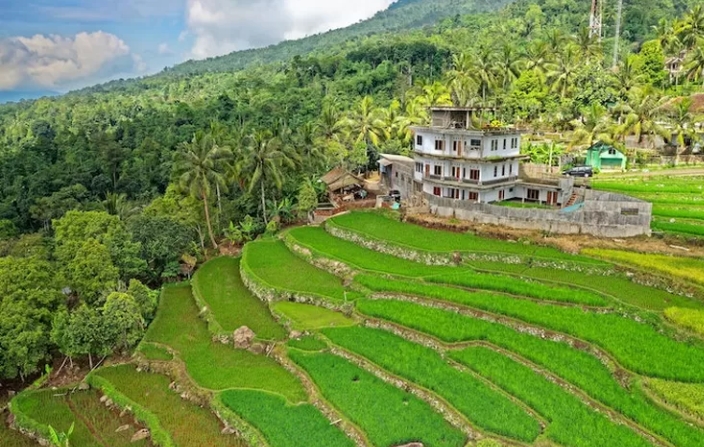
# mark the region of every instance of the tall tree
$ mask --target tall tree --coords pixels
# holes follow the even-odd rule
[[[213,248],[217,249],[218,245],[214,235],[210,216],[209,201],[216,185],[224,191],[227,187],[225,172],[225,162],[232,157],[231,149],[217,145],[211,134],[199,131],[194,136],[190,143],[182,143],[177,154],[175,169],[182,187],[188,189],[191,195],[202,201],[209,235]]]
[[[258,186],[261,197],[262,214],[266,224],[268,224],[266,201],[266,190],[267,186],[272,185],[278,189],[282,189],[284,178],[284,167],[292,168],[296,165],[294,155],[289,153],[283,148],[280,140],[272,135],[269,131],[260,131],[255,133],[248,138],[249,142],[247,149],[247,167],[245,171],[249,173],[248,183],[249,185],[248,189],[251,194]]]

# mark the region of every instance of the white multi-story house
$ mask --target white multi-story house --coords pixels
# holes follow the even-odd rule
[[[428,195],[444,198],[481,203],[489,203],[512,199],[519,199],[556,205],[562,202],[562,196],[556,188],[547,188],[542,185],[528,185],[519,180],[519,162],[526,157],[520,155],[521,135],[517,130],[501,129],[478,129],[473,127],[472,122],[473,108],[441,107],[432,107],[432,123],[430,127],[414,127],[414,157],[415,165],[414,180],[422,185],[422,191]]]

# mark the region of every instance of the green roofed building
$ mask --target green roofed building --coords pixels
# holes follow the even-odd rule
[[[627,159],[626,155],[612,146],[601,142],[598,142],[587,150],[586,160],[585,164],[601,171],[606,170],[626,170]]]

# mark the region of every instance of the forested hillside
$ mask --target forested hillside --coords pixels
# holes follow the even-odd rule
[[[154,302],[141,284],[157,285],[179,275],[179,264],[189,266],[225,238],[241,243],[309,211],[317,202],[320,175],[336,166],[362,170],[375,164],[378,152],[408,153],[411,141],[410,125],[426,122],[429,104],[502,105],[500,120],[529,129],[564,131],[574,148],[601,139],[624,148],[627,136],[646,141],[667,133],[680,154],[689,150],[696,138],[692,128],[695,117],[686,100],[672,103],[671,99],[700,91],[704,77],[704,9],[666,0],[627,1],[626,17],[647,14],[647,20],[629,20],[617,70],[612,70],[610,40],[591,39],[586,29],[588,4],[574,0],[521,0],[496,13],[453,15],[423,29],[407,30],[460,4],[463,12],[485,9],[490,2],[404,2],[358,27],[247,54],[254,60],[283,62],[250,66],[237,72],[232,56],[186,65],[164,74],[140,80],[116,82],[60,97],[0,107],[0,255],[4,274],[0,281],[0,378],[28,377],[54,354],[103,356],[107,352],[129,348],[140,336],[152,315]],[[76,332],[96,324],[110,324],[108,339],[81,341]],[[685,53],[684,71],[672,78],[664,69],[665,57]],[[286,45],[299,45],[316,51],[288,59]],[[364,35],[389,28],[399,31]]]

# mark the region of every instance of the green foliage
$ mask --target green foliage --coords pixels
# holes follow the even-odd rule
[[[411,303],[396,301],[373,301],[363,300],[358,302],[357,309],[366,315],[387,320],[433,336],[447,343],[483,341],[507,350],[543,367],[587,393],[591,397],[616,410],[639,424],[681,446],[696,446],[703,433],[654,404],[634,384],[629,391],[617,381],[610,370],[597,358],[589,353],[574,348],[566,344],[536,337],[502,325],[438,309],[434,309]]]
[[[676,308],[669,308],[665,310],[666,318],[677,325],[693,331],[701,335],[704,335],[704,311],[699,310]]]
[[[403,391],[379,379],[375,376],[346,360],[331,354],[305,354],[289,350],[289,356],[308,373],[325,398],[346,415],[366,434],[372,445],[381,446],[395,446],[413,442],[420,442],[424,445],[433,446],[464,446],[466,442],[464,435],[447,422],[426,403],[407,391]]]
[[[390,372],[404,377],[425,388],[433,391],[452,405],[477,426],[491,432],[526,442],[533,442],[540,432],[539,424],[517,405],[504,396],[494,391],[485,383],[471,375],[459,371],[451,366],[436,352],[428,348],[407,341],[390,333],[378,330],[358,327],[339,329],[327,329],[323,332],[333,343],[362,356]]]
[[[76,252],[75,256],[66,264],[64,273],[68,284],[83,300],[91,305],[100,305],[104,300],[104,292],[116,289],[119,272],[110,260],[110,255],[107,247],[94,239],[87,239]]]
[[[287,346],[296,349],[304,351],[313,352],[317,352],[328,348],[328,345],[323,341],[316,337],[312,336],[306,336],[299,339],[292,339],[287,342]]]
[[[153,443],[161,447],[197,447],[205,445],[216,447],[244,447],[243,443],[234,436],[221,436],[219,420],[208,410],[184,400],[169,388],[171,381],[168,377],[144,372],[138,373],[132,364],[100,369],[89,376],[88,380],[91,385],[98,388],[121,408],[129,407],[137,419],[143,422],[150,430]]]
[[[49,337],[49,327],[46,321],[51,318],[48,309],[34,306],[29,302],[15,301],[10,298],[3,301],[0,305],[0,378],[13,379],[19,378],[23,380],[28,376],[39,371],[39,365],[49,359],[50,342]],[[31,292],[26,295],[31,298]]]
[[[173,360],[173,355],[164,348],[160,346],[150,343],[141,343],[139,346],[138,351],[143,355],[149,360],[158,361],[169,361]]]
[[[111,343],[111,349],[117,352],[125,352],[135,346],[141,339],[145,332],[145,323],[141,311],[140,306],[131,295],[123,293],[114,292],[108,296],[102,310],[103,325],[102,326],[105,336]]]
[[[648,379],[646,383],[648,388],[657,396],[669,404],[674,406],[679,410],[683,412],[700,418],[704,417],[704,385],[700,384],[689,384],[672,382],[656,379]]]
[[[564,253],[552,248],[536,246],[529,247],[497,240],[478,237],[467,233],[459,234],[429,229],[415,225],[391,220],[375,213],[351,213],[334,217],[328,224],[336,225],[344,229],[353,231],[374,239],[384,241],[402,247],[417,250],[436,253],[452,253],[459,252],[496,255],[501,254],[540,258],[549,258],[587,263],[599,263],[586,257],[580,257]]]
[[[70,447],[70,438],[73,433],[75,426],[76,425],[72,424],[67,432],[58,432],[49,424],[50,441],[54,447]]]
[[[700,381],[704,375],[696,365],[704,361],[704,346],[700,343],[683,344],[661,333],[654,326],[612,313],[600,313],[574,308],[540,304],[522,300],[484,293],[472,293],[446,287],[426,285],[421,283],[384,280],[368,276],[358,276],[355,280],[374,291],[416,295],[444,301],[448,301],[498,314],[515,318],[550,329],[568,334],[596,344],[609,352],[623,365],[634,371],[654,377],[686,381]]]
[[[147,324],[154,319],[154,317],[158,302],[158,298],[159,292],[150,289],[139,281],[134,279],[130,281],[127,292],[134,300],[139,308],[142,317]]]
[[[665,66],[665,55],[659,40],[651,40],[643,44],[640,52],[635,60],[635,64],[637,71],[643,78],[646,83],[658,86],[662,85],[667,77],[667,73],[664,68]]]
[[[428,277],[426,281],[442,284],[455,285],[475,289],[488,290],[507,293],[518,296],[523,296],[542,300],[574,303],[592,306],[605,306],[610,303],[601,296],[592,292],[564,287],[550,286],[536,282],[523,280],[505,276],[477,274],[470,272],[464,272]]]
[[[704,286],[704,261],[698,258],[673,256],[656,254],[648,254],[614,250],[592,249],[586,249],[584,253],[605,259],[615,262],[629,264],[665,275],[670,278],[677,278],[699,284]]]
[[[307,404],[292,406],[283,398],[279,396],[250,390],[228,390],[220,394],[219,398],[225,406],[261,432],[271,446],[282,447],[305,447],[313,445],[351,447],[355,444],[349,439],[336,427],[329,422],[314,406]]]
[[[293,328],[300,331],[304,331],[321,329],[327,327],[344,327],[354,325],[355,321],[338,312],[336,312],[320,307],[310,305],[288,302],[280,302],[273,305],[273,310],[288,320]]]
[[[615,445],[624,446],[646,446],[651,445],[638,434],[629,428],[611,421],[609,417],[594,410],[584,403],[580,399],[531,369],[487,348],[475,347],[452,353],[450,357],[464,364],[526,403],[549,421],[549,425],[546,430],[546,436],[558,444],[571,447]]]
[[[193,278],[192,285],[194,295],[202,300],[204,306],[208,306],[219,326],[225,334],[230,334],[242,326],[246,326],[253,330],[259,339],[268,340],[282,340],[285,336],[285,330],[275,321],[265,303],[252,295],[242,282],[240,275],[240,259],[225,257],[220,257],[206,263],[197,271]]]
[[[0,241],[10,239],[16,237],[18,234],[18,230],[12,221],[3,218],[0,222]]]
[[[169,346],[178,353],[178,358],[185,363],[188,374],[199,386],[214,390],[241,388],[259,389],[280,394],[293,402],[305,401],[305,393],[300,382],[271,358],[256,355],[244,350],[235,350],[230,346],[214,343],[204,321],[198,318],[199,310],[196,305],[188,284],[164,287],[156,318],[148,330],[145,341]]]
[[[169,263],[178,261],[182,255],[188,253],[195,240],[195,232],[192,227],[171,217],[157,215],[155,216],[144,214],[129,220],[128,227],[134,241],[141,245],[140,257],[148,263],[152,276],[159,278]]]
[[[309,264],[288,251],[283,242],[277,241],[257,241],[246,245],[243,252],[242,263],[255,277],[272,287],[285,291],[306,294],[339,302],[346,300],[346,293],[341,280],[332,275]],[[349,293],[352,299],[353,294]]]

